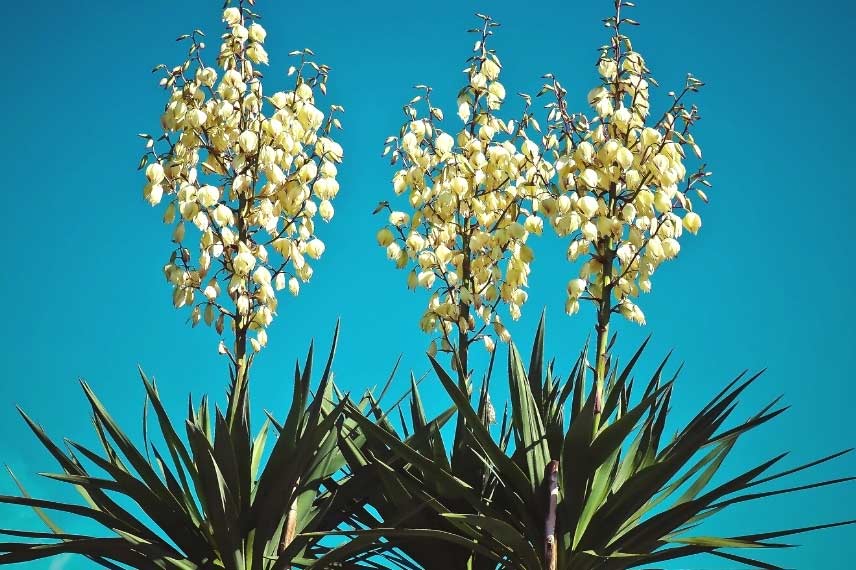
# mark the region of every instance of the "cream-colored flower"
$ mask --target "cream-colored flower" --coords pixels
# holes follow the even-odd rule
[[[198,190],[197,197],[198,202],[204,207],[209,208],[218,203],[220,197],[220,193],[219,189],[211,185],[205,185]]]
[[[587,218],[593,217],[597,212],[599,207],[597,201],[597,199],[592,196],[587,195],[577,200],[577,207],[582,214]]]
[[[314,259],[319,259],[323,254],[325,250],[325,244],[319,239],[315,238],[308,242],[306,248],[306,254],[310,257]]]
[[[150,184],[157,185],[161,183],[164,179],[165,175],[163,167],[160,163],[151,163],[146,169],[146,176]]]
[[[159,184],[147,184],[144,190],[144,198],[153,206],[159,204],[162,199],[163,195],[163,187]]]
[[[663,254],[667,259],[671,259],[677,256],[680,250],[680,244],[676,239],[672,238],[667,238],[662,241]]]
[[[410,217],[407,213],[399,211],[395,211],[390,213],[389,218],[389,223],[395,226],[399,227],[403,227],[409,224]]]
[[[543,231],[543,219],[535,215],[531,215],[526,218],[524,225],[525,229],[529,232],[535,235],[541,235]]]
[[[230,7],[225,9],[223,13],[222,18],[229,26],[233,26],[238,25],[241,21],[241,15],[240,10],[236,7]]]
[[[256,269],[253,274],[253,280],[256,284],[261,285],[270,285],[272,277],[270,271],[266,267],[262,266]]]
[[[267,34],[266,30],[258,23],[254,23],[250,25],[248,31],[249,39],[261,43],[265,41]]]
[[[320,216],[325,222],[329,222],[333,218],[334,214],[334,208],[331,201],[326,199],[321,201],[318,207],[318,212]]]
[[[254,267],[256,263],[256,259],[248,247],[243,242],[239,242],[238,246],[239,250],[233,261],[233,267],[236,273],[241,276],[247,276]]]
[[[684,217],[682,222],[685,229],[691,233],[696,234],[700,229],[702,224],[700,216],[694,212],[687,212]]]
[[[259,43],[253,41],[246,51],[246,55],[249,59],[255,63],[268,64],[269,62],[269,58],[267,53],[263,46]]]
[[[586,280],[577,278],[569,280],[567,287],[569,297],[575,298],[579,297],[586,289],[587,284]]]
[[[454,140],[450,135],[446,133],[442,133],[436,138],[435,146],[437,150],[440,155],[444,155],[450,153],[454,145]]]
[[[239,144],[243,153],[248,154],[254,154],[258,146],[258,134],[252,131],[243,131],[238,138]]]
[[[492,59],[488,58],[484,60],[481,69],[481,71],[488,80],[493,81],[497,79],[500,72],[500,67]]]

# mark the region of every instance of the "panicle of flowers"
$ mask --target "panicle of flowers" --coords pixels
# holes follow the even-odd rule
[[[686,161],[690,153],[701,159],[701,152],[692,135],[692,127],[700,117],[696,105],[687,106],[684,98],[704,85],[690,74],[681,93],[670,92],[671,106],[657,121],[650,120],[650,86],[657,86],[641,54],[633,49],[630,39],[620,32],[622,25],[637,25],[636,21],[623,17],[620,10],[633,4],[615,0],[615,15],[603,21],[614,33],[610,44],[601,48],[597,66],[601,82],[587,94],[594,116],[567,112],[566,91],[552,74],[539,94],[552,93],[553,99],[548,105],[548,132],[559,140],[553,155],[556,174],[553,199],[542,201],[542,210],[558,235],[570,237],[567,255],[570,262],[586,256],[578,277],[568,282],[566,308],[569,315],[578,311],[581,299],[597,302],[603,319],[616,312],[642,325],[646,317],[633,299],[651,290],[651,277],[660,264],[678,256],[683,229],[695,234],[701,228],[701,218],[694,210],[694,197],[708,201],[700,186],[710,186],[704,164],[688,176]]]
[[[313,272],[312,261],[321,257],[326,246],[316,235],[316,219],[331,220],[334,210],[331,201],[338,194],[337,165],[342,159],[342,148],[331,137],[332,128],[342,128],[335,113],[343,110],[334,104],[328,116],[316,106],[316,92],[325,93],[329,67],[312,62],[313,51],[307,49],[290,53],[300,61],[287,72],[294,80],[293,88],[266,96],[259,67],[269,62],[264,43],[267,35],[257,16],[242,2],[224,9],[222,18],[226,26],[214,67],[203,61],[203,33],[197,30],[178,39],[190,43],[187,61],[171,69],[161,65],[154,69],[165,74],[159,83],[170,95],[160,122],[164,132],[156,138],[146,134],[147,150],[140,163],[147,178],[143,195],[153,206],[166,202],[163,221],[173,226],[172,239],[176,246],[163,270],[172,287],[174,307],[191,307],[190,323],[213,325],[221,335],[227,325],[235,331],[236,352],[242,352],[248,340],[255,352],[267,343],[267,329],[277,311],[277,291],[285,289],[297,296],[301,283],[309,281]]]
[[[408,198],[404,212],[383,201],[377,211],[389,210],[388,223],[377,233],[377,241],[398,268],[409,269],[407,284],[410,289],[426,288],[430,293],[428,305],[419,323],[423,332],[437,335],[429,350],[435,351],[439,339],[443,350],[450,351],[455,341],[464,351],[471,343],[482,340],[488,350],[493,350],[496,338],[506,342],[510,337],[497,312],[499,304],[506,304],[511,317],[517,319],[528,296],[525,290],[534,254],[526,242],[530,234],[541,235],[543,222],[537,215],[538,200],[549,195],[546,188],[554,170],[537,143],[527,137],[527,128],[541,129],[529,111],[529,99],[520,121],[506,120],[498,115],[507,93],[499,78],[502,66],[494,50],[488,48],[487,42],[497,24],[486,16],[478,15],[483,21],[473,53],[465,70],[468,80],[457,96],[457,114],[464,126],[456,133],[443,130],[443,112],[432,104],[430,87],[416,86],[423,93],[413,98],[403,109],[407,118],[398,135],[387,138],[384,155],[391,153],[391,164],[401,164],[392,181],[394,194]],[[421,117],[416,106],[424,104],[428,112]]]

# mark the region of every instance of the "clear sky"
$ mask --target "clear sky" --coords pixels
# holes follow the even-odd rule
[[[634,16],[643,23],[632,36],[665,91],[679,88],[687,71],[707,81],[697,100],[703,117],[696,134],[715,177],[701,232],[684,240],[680,258],[664,266],[654,278],[654,292],[641,300],[649,326],[620,325],[619,352],[627,356],[646,334],[654,333],[646,367],[672,347],[686,365],[674,404],[676,419],[687,419],[709,396],[742,369],[770,369],[745,399],[742,416],[781,393],[793,409],[736,450],[733,469],[791,450],[790,462],[808,460],[854,445],[854,272],[852,254],[856,192],[853,181],[852,38],[856,9],[847,1],[640,0]],[[180,64],[185,51],[173,38],[201,26],[216,44],[221,2],[211,0],[81,1],[33,0],[16,4],[0,22],[3,128],[0,151],[7,204],[0,230],[4,253],[0,295],[4,302],[0,370],[0,460],[10,464],[38,495],[61,497],[63,492],[34,474],[55,469],[14,412],[19,403],[56,435],[91,442],[88,413],[76,379],[86,377],[130,432],[139,433],[142,390],[136,374],[137,363],[156,378],[175,415],[183,414],[187,392],[221,394],[227,380],[213,331],[189,329],[186,312],[174,312],[160,269],[169,254],[169,230],[141,197],[143,178],[135,167],[144,145],[135,133],[156,131],[164,97],[149,70],[157,63]],[[284,76],[290,50],[310,46],[332,69],[328,100],[345,106],[341,184],[334,221],[320,230],[328,250],[299,299],[284,299],[253,377],[256,403],[282,415],[290,392],[289,371],[313,336],[325,345],[338,316],[344,324],[336,368],[338,383],[353,392],[382,382],[398,354],[404,353],[404,370],[426,371],[425,339],[417,325],[426,297],[406,291],[403,272],[395,271],[373,239],[380,220],[371,216],[373,205],[391,195],[392,168],[379,156],[384,138],[396,132],[415,83],[434,85],[436,102],[454,119],[454,98],[473,39],[464,31],[475,23],[474,11],[487,12],[502,24],[493,43],[504,63],[503,81],[509,93],[538,91],[541,74],[555,72],[582,109],[585,94],[595,83],[596,50],[608,37],[599,20],[609,14],[611,2],[499,1],[417,3],[260,1],[272,66],[266,73],[270,92]],[[565,372],[592,325],[591,308],[570,320],[562,311],[564,284],[574,272],[554,239],[538,240],[528,305],[512,331],[525,346],[544,306],[548,317],[548,348]],[[763,509],[726,516],[717,528],[741,533],[855,517],[852,485],[776,501]],[[855,533],[852,526],[797,538],[802,549],[769,554],[768,560],[798,569],[850,570]],[[1,509],[2,526],[39,525],[30,514]],[[818,477],[856,474],[856,458],[823,468]],[[434,410],[446,404],[431,377],[424,388]],[[75,560],[31,565],[35,568],[85,567]],[[699,559],[697,568],[734,568],[730,565]],[[0,492],[15,492],[10,480],[2,480]]]

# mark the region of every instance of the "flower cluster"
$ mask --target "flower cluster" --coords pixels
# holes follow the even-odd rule
[[[148,150],[141,161],[147,180],[143,195],[152,205],[167,202],[163,222],[173,225],[172,240],[177,245],[163,271],[173,287],[173,305],[192,307],[191,324],[213,324],[221,335],[227,322],[236,332],[236,351],[241,351],[251,330],[256,335],[248,340],[256,352],[267,343],[266,330],[277,311],[276,291],[287,288],[294,296],[313,273],[311,262],[324,254],[325,245],[316,235],[316,217],[328,222],[335,213],[331,202],[338,192],[337,165],[342,159],[342,148],[329,137],[333,127],[341,128],[335,112],[343,109],[334,105],[328,117],[316,106],[316,90],[325,93],[328,67],[309,61],[310,49],[291,53],[301,61],[287,72],[296,79],[293,89],[264,95],[259,67],[269,61],[264,46],[266,32],[253,13],[242,6],[226,8],[222,16],[228,30],[223,35],[216,68],[204,64],[202,33],[198,31],[178,39],[191,41],[186,63],[171,69],[158,65],[165,75],[160,84],[170,93],[161,121],[164,133],[156,139],[144,134]]]
[[[528,236],[542,233],[543,220],[535,214],[539,200],[549,196],[546,186],[554,174],[540,147],[526,136],[528,127],[538,128],[527,107],[520,121],[504,120],[497,115],[507,95],[499,77],[502,65],[493,50],[487,49],[486,42],[496,24],[484,16],[484,26],[466,71],[469,83],[459,92],[457,113],[464,127],[454,135],[439,128],[444,113],[430,103],[431,88],[416,86],[424,92],[404,107],[407,119],[398,136],[387,138],[384,154],[392,153],[392,164],[402,163],[391,182],[396,195],[407,197],[410,213],[393,209],[386,201],[380,207],[389,211],[388,224],[377,233],[377,241],[399,269],[410,269],[406,282],[411,289],[422,287],[432,292],[419,326],[428,334],[439,333],[443,348],[450,351],[456,327],[460,346],[482,339],[489,351],[495,346],[494,336],[506,342],[510,336],[497,313],[498,304],[505,303],[512,318],[518,318],[528,295],[525,290],[534,253],[527,243]],[[420,116],[415,106],[423,100],[428,114]]]
[[[608,313],[616,312],[637,323],[644,324],[645,317],[633,298],[651,290],[651,277],[661,263],[678,256],[683,229],[695,234],[701,226],[701,217],[694,211],[690,190],[706,202],[706,197],[699,185],[709,186],[704,166],[688,177],[685,162],[689,151],[701,158],[701,152],[690,131],[699,116],[695,106],[687,108],[683,102],[685,95],[698,89],[702,83],[690,75],[681,94],[670,93],[672,105],[657,122],[650,121],[649,85],[656,85],[642,57],[619,30],[621,23],[634,22],[617,16],[606,21],[616,32],[611,45],[602,47],[597,67],[602,82],[587,95],[595,117],[568,113],[563,88],[551,75],[542,92],[552,92],[556,98],[549,105],[549,132],[558,140],[553,156],[557,178],[552,199],[541,201],[541,210],[559,236],[570,236],[567,258],[572,261],[587,255],[578,277],[568,282],[566,308],[569,315],[578,311],[580,300],[594,300],[604,312],[603,318],[608,320]]]

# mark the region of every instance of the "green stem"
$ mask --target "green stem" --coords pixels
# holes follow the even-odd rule
[[[242,408],[246,405],[246,388],[249,376],[249,364],[247,354],[247,329],[242,327],[240,321],[236,323],[235,342],[235,379],[231,390],[228,395],[228,410],[227,421],[231,431],[243,412]],[[240,316],[239,319],[244,320]]]
[[[595,410],[593,435],[596,434],[600,426],[603,407],[603,395],[606,372],[607,352],[609,329],[608,316],[604,323],[599,315],[598,324],[596,327],[597,333],[596,359],[595,374]]]
[[[470,304],[460,300],[459,303],[459,319],[457,324],[458,332],[458,361],[457,363],[460,383],[463,386],[466,382],[468,370],[468,351],[470,343],[469,330],[469,322],[471,311]],[[471,238],[469,229],[462,234],[463,245],[463,259],[461,271],[461,283],[472,292],[473,290],[471,279],[471,257],[470,240]],[[468,326],[461,327],[461,320]]]
[[[597,339],[595,369],[595,384],[594,388],[595,394],[593,431],[592,438],[596,435],[601,426],[604,397],[604,385],[607,372],[609,325],[612,309],[612,284],[613,244],[611,238],[599,246],[600,258],[602,265],[602,278],[600,299],[598,301],[597,324],[596,325]]]

